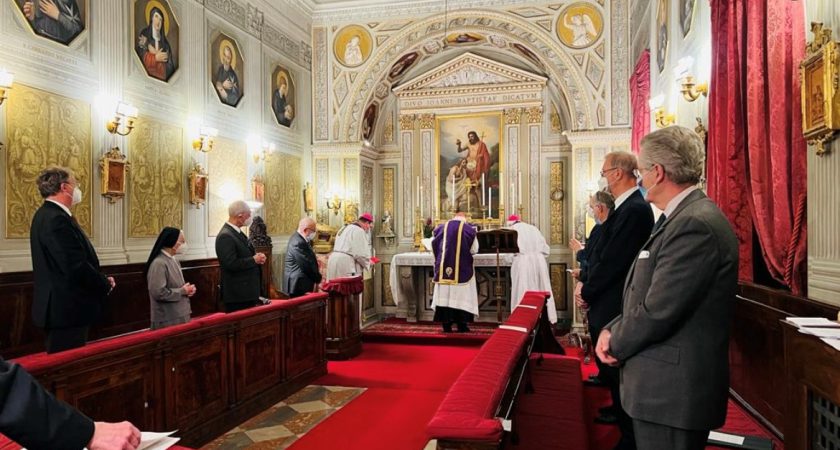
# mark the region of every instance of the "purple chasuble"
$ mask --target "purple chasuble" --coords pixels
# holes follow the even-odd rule
[[[473,257],[470,251],[477,234],[476,228],[465,221],[459,220],[450,220],[435,229],[432,244],[435,257],[434,274],[434,282],[442,284],[460,284],[468,282],[474,276]]]

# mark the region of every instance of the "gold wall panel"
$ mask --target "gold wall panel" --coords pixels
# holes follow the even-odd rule
[[[391,167],[383,168],[383,196],[382,200],[383,208],[383,212],[388,211],[392,217],[392,228],[393,226],[393,219],[395,211],[394,194],[395,168]]]
[[[567,266],[565,263],[553,264],[549,264],[550,281],[553,297],[554,295],[556,309],[559,311],[568,311],[567,284],[567,274],[566,270]]]
[[[32,217],[37,209],[43,202],[36,185],[36,179],[41,170],[50,165],[60,165],[72,169],[83,192],[83,201],[71,209],[73,214],[88,235],[92,236],[91,198],[96,194],[92,187],[91,110],[87,103],[16,83],[5,105],[7,130],[6,171],[6,238],[28,238]]]
[[[216,236],[223,225],[228,219],[228,206],[230,202],[239,199],[244,200],[248,198],[249,184],[247,165],[246,144],[225,138],[217,138],[213,150],[208,154],[209,212],[208,232],[211,237]]]
[[[183,130],[179,127],[147,119],[137,120],[136,127],[129,137],[130,141],[132,170],[129,175],[129,237],[156,237],[164,226],[183,228],[184,183],[185,175],[183,167]]]
[[[296,229],[302,213],[302,197],[303,187],[301,177],[301,157],[283,154],[274,154],[266,161],[265,172],[266,193],[265,198],[265,219],[269,234],[274,235],[284,235],[293,233]]]
[[[564,237],[565,219],[564,210],[565,196],[561,196],[550,195],[550,244],[564,244],[565,240]],[[558,190],[565,190],[564,185],[564,161],[555,161],[550,163],[550,185],[549,192],[553,193]]]

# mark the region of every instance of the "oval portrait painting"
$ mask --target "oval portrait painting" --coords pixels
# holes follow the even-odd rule
[[[271,108],[277,123],[286,127],[290,127],[295,117],[295,86],[289,70],[278,65],[272,72],[271,99]]]
[[[13,0],[18,9],[33,32],[40,36],[65,45],[69,44],[86,29],[88,7],[87,0]]]
[[[244,63],[241,51],[236,41],[225,33],[220,33],[212,42],[210,47],[211,77],[213,87],[220,101],[235,108],[244,94]]]
[[[558,37],[563,44],[569,47],[579,49],[586,48],[597,42],[603,31],[603,18],[601,14],[593,5],[581,2],[572,4],[563,10],[559,16],[556,25],[556,32]]]
[[[179,25],[167,0],[136,0],[134,4],[133,36],[135,52],[144,70],[148,76],[162,81],[168,81],[178,68],[179,38]]]
[[[357,25],[350,25],[341,29],[336,35],[334,42],[334,50],[335,58],[343,65],[349,67],[356,67],[362,65],[369,57],[373,49],[372,39],[368,31],[361,26]]]

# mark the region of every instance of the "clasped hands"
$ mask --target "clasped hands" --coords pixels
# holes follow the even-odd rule
[[[601,331],[596,344],[595,351],[598,358],[605,364],[615,367],[619,366],[619,361],[610,352],[610,344],[611,334],[610,330],[606,329]]]
[[[182,286],[183,292],[184,290],[184,295],[191,297],[197,292],[197,289],[195,285],[191,283],[187,282]]]
[[[256,253],[253,257],[256,264],[261,265],[265,263],[267,258],[265,254],[263,253]]]

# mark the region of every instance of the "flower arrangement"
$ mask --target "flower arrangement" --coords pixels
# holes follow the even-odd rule
[[[431,217],[427,217],[425,220],[423,228],[423,234],[424,238],[430,238],[433,236],[434,226],[433,222]]]

